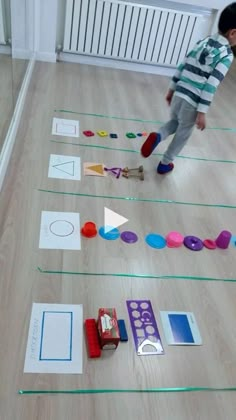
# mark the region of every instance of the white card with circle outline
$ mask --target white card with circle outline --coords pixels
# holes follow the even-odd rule
[[[52,134],[55,135],[63,136],[68,137],[79,137],[79,121],[77,120],[62,119],[58,118],[53,118],[52,130]]]
[[[78,213],[57,212],[49,211],[42,211],[41,216],[41,224],[40,231],[39,248],[44,249],[50,249],[73,250],[81,250],[80,221],[80,214]]]

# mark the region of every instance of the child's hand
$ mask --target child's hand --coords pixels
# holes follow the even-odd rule
[[[169,106],[171,105],[171,103],[174,92],[173,90],[169,89],[167,93],[165,98]]]
[[[198,129],[203,130],[205,129],[206,125],[206,118],[205,113],[198,112],[196,120],[196,125]]]

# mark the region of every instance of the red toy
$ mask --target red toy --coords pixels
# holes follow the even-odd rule
[[[83,131],[83,134],[88,137],[91,137],[95,135],[94,132],[93,132],[89,130],[85,131]]]
[[[81,230],[81,233],[84,237],[91,238],[95,237],[97,235],[97,231],[96,224],[93,222],[89,221],[85,223]]]
[[[90,358],[99,358],[101,355],[101,349],[100,347],[98,333],[96,320],[94,319],[86,319],[85,322],[85,328],[87,340],[88,353]]]
[[[118,346],[120,339],[119,329],[117,320],[116,311],[114,308],[101,308],[99,309],[98,318],[98,329],[100,341],[101,348],[104,349],[114,349]]]

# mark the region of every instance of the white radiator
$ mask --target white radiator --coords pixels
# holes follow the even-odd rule
[[[203,21],[206,21],[204,16],[200,14],[177,11],[170,9],[166,9],[134,3],[129,3],[118,0],[67,0],[63,51],[73,53],[151,64],[156,64],[175,67],[201,34]]]
[[[5,18],[4,9],[3,0],[0,0],[0,44],[6,44],[5,33]]]

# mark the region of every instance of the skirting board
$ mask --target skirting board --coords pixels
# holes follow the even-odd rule
[[[11,47],[8,45],[0,45],[0,54],[12,55],[11,54]]]
[[[52,53],[47,52],[37,51],[36,53],[36,57],[35,57],[37,61],[50,62],[55,63],[57,60],[57,56],[56,52]]]
[[[32,56],[33,52],[26,49],[20,49],[12,48],[12,58],[15,59],[21,59],[30,60]]]
[[[35,60],[39,61],[48,62],[56,62],[57,56],[56,52],[52,53],[48,52],[37,51],[36,53],[35,51]],[[32,55],[32,52],[27,51],[29,50],[14,49],[13,51],[12,49],[12,58],[23,59],[30,59]]]
[[[133,71],[154,74],[159,75],[163,75],[168,77],[172,77],[176,69],[167,67],[161,66],[150,65],[141,63],[134,63],[126,61],[105,58],[101,57],[97,57],[84,55],[61,52],[58,55],[58,61],[61,61],[77,63],[91,65],[106,67],[117,69]]]
[[[35,58],[32,58],[29,63],[26,72],[19,94],[11,121],[4,142],[0,156],[0,192],[2,187],[4,179],[15,141],[17,132],[19,125],[22,113],[27,92],[34,66],[35,62]]]

